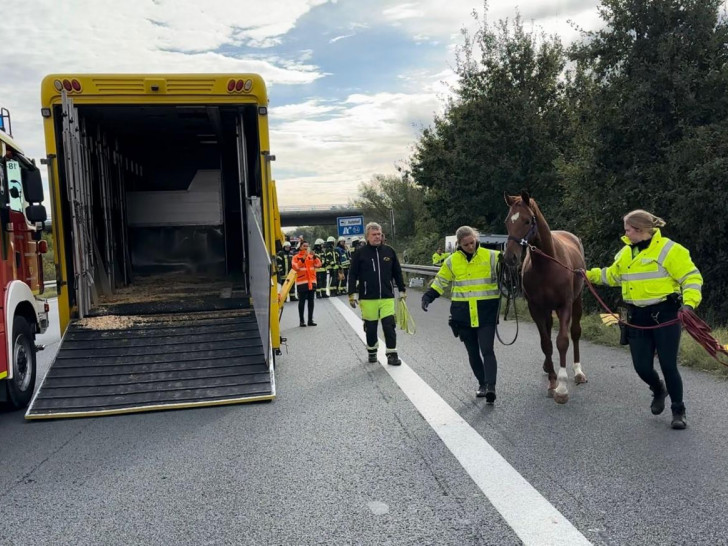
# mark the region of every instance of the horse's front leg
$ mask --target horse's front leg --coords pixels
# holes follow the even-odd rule
[[[556,374],[553,365],[552,355],[553,353],[553,345],[551,339],[551,332],[553,321],[550,311],[544,311],[535,306],[529,305],[529,310],[539,332],[542,352],[544,353],[543,371],[548,374],[549,383],[548,390],[548,396],[553,398],[556,385]]]
[[[569,346],[569,333],[571,322],[571,306],[565,306],[557,310],[557,314],[559,319],[559,331],[556,339],[556,343],[560,359],[560,365],[557,377],[557,386],[554,392],[554,401],[561,404],[567,403],[569,397],[567,384],[568,380],[568,375],[566,369],[566,358]]]

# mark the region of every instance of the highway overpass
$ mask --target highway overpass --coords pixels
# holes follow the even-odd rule
[[[337,217],[360,216],[363,214],[362,210],[345,206],[329,205],[318,205],[320,206],[300,207],[279,207],[282,228],[283,227],[313,226],[316,225],[337,225]]]

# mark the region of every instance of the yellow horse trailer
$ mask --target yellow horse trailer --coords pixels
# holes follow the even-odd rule
[[[98,415],[266,400],[275,398],[274,359],[280,344],[279,317],[274,268],[275,243],[280,234],[275,187],[271,174],[267,91],[261,76],[250,74],[58,74],[46,76],[42,84],[42,101],[54,234],[60,322],[63,338],[59,353],[25,416],[30,419]]]

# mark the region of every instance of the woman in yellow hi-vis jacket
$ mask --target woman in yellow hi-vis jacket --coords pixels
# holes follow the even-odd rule
[[[430,288],[422,295],[422,309],[426,312],[430,303],[443,294],[447,286],[451,286],[451,319],[450,324],[454,332],[465,344],[471,368],[480,385],[475,396],[485,397],[488,404],[493,404],[496,398],[496,389],[497,363],[494,351],[495,332],[498,316],[499,292],[497,284],[497,264],[500,252],[479,247],[477,233],[474,229],[468,226],[462,226],[456,231],[457,251],[446,258]]]
[[[614,263],[610,267],[589,269],[586,276],[592,283],[613,286],[621,286],[623,299],[627,305],[629,323],[639,326],[654,326],[676,318],[681,305],[693,309],[700,304],[703,280],[701,274],[692,261],[688,249],[662,235],[659,228],[665,225],[665,221],[644,210],[634,210],[623,217],[625,234],[622,239],[626,246],[617,253]],[[673,417],[671,426],[675,429],[686,429],[686,413],[683,401],[683,386],[677,363],[681,326],[677,323],[670,326],[647,330],[628,328],[628,340],[635,370],[641,379],[650,386],[653,396],[651,411],[655,416],[663,412],[667,393],[670,397]],[[654,354],[656,350],[664,378],[664,383],[654,368]]]

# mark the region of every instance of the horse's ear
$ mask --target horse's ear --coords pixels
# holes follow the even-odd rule
[[[521,191],[521,198],[523,203],[527,206],[529,205],[530,197],[529,192],[525,189]]]
[[[504,198],[506,203],[509,207],[512,206],[515,201],[517,197],[509,195],[507,191],[504,191]]]

